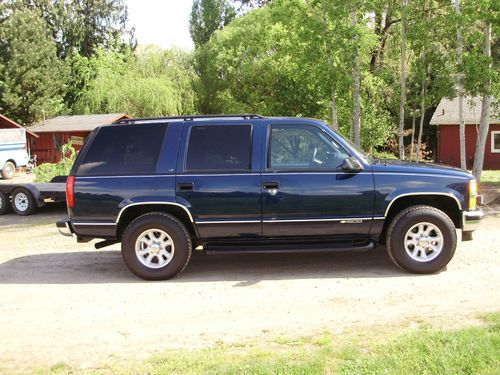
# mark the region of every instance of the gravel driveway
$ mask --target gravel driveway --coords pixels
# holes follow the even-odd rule
[[[28,366],[70,361],[82,366],[91,366],[113,355],[140,358],[171,347],[204,347],[217,341],[234,342],[271,339],[281,336],[304,336],[327,330],[339,332],[350,327],[415,322],[446,325],[459,325],[474,318],[478,313],[500,310],[500,216],[492,215],[487,218],[472,242],[461,243],[447,271],[436,275],[417,276],[404,273],[391,264],[382,247],[370,253],[301,254],[281,255],[213,256],[196,255],[181,277],[167,282],[144,282],[135,277],[125,268],[117,244],[106,250],[93,250],[92,244],[77,244],[75,240],[58,234],[53,221],[66,213],[61,206],[50,206],[41,214],[25,218],[9,214],[0,218],[0,361],[3,365]]]

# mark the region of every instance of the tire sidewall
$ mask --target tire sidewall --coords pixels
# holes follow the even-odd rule
[[[190,257],[190,242],[187,237],[185,229],[180,226],[176,221],[170,219],[164,215],[146,215],[135,220],[127,227],[122,238],[122,257],[129,268],[133,273],[142,278],[148,280],[164,280],[173,277],[182,271]],[[161,268],[156,269],[150,268],[141,263],[135,252],[135,246],[137,238],[145,231],[152,228],[164,230],[171,238],[174,244],[174,254],[172,259],[168,264]]]
[[[9,207],[9,203],[10,203],[6,194],[0,191],[0,215],[2,215],[8,212]]]
[[[416,273],[434,273],[444,269],[453,256],[455,251],[457,239],[454,226],[451,225],[451,220],[444,214],[439,211],[423,210],[411,212],[401,217],[394,226],[390,238],[390,249],[391,255],[396,263],[402,268],[408,271]],[[443,247],[439,255],[431,261],[425,262],[419,262],[411,258],[405,249],[404,243],[406,234],[411,227],[422,222],[428,222],[437,226],[440,230],[443,236]]]
[[[35,208],[35,201],[33,195],[27,190],[23,188],[20,188],[16,189],[12,192],[11,205],[16,214],[23,216],[25,216],[29,215],[33,213]],[[26,195],[28,202],[28,206],[26,210],[20,210],[16,207],[15,200],[16,196],[20,193],[22,193]]]
[[[13,163],[11,162],[6,162],[1,172],[3,178],[6,179],[12,179],[15,173],[15,167]]]

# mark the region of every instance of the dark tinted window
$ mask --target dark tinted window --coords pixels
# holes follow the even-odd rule
[[[251,152],[251,131],[252,129],[250,125],[212,125],[208,126],[193,126],[190,131],[187,155],[186,160],[186,171],[245,171],[251,168],[250,156]]]
[[[302,125],[272,125],[271,130],[269,167],[274,170],[284,170],[288,169],[305,170],[331,170],[340,168],[343,162],[349,155],[345,150],[341,147],[329,136],[320,129],[314,126]]]
[[[145,125],[110,125],[101,128],[89,147],[78,169],[77,175],[109,175],[132,174],[143,174],[154,173],[156,170],[156,165],[162,144],[166,126],[165,124],[147,124]]]

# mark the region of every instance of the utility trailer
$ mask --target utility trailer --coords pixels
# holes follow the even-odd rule
[[[33,214],[39,208],[43,207],[46,202],[65,202],[66,198],[65,194],[66,188],[66,182],[67,176],[56,176],[48,183],[15,183],[11,184],[3,183],[0,184],[0,215],[6,214],[11,206],[13,211],[19,215],[25,216]]]

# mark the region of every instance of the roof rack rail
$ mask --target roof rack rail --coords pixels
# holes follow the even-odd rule
[[[136,122],[145,122],[150,121],[152,122],[160,120],[175,120],[190,121],[194,121],[198,119],[234,118],[253,119],[262,119],[266,117],[256,114],[220,114],[218,115],[200,115],[178,116],[157,117],[135,118],[130,118],[122,119],[114,124],[132,124]]]

